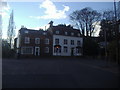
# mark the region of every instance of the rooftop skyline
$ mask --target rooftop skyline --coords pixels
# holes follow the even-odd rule
[[[86,7],[90,7],[94,10],[97,10],[98,12],[102,12],[106,10],[114,10],[113,7],[113,2],[53,2],[50,0],[46,0],[42,2],[9,2],[5,4],[4,3],[3,10],[3,14],[2,12],[3,20],[2,18],[3,22],[2,24],[3,30],[3,36],[1,37],[6,38],[7,36],[7,32],[9,21],[9,16],[12,10],[14,11],[14,20],[16,28],[15,30],[16,34],[16,36],[19,29],[20,29],[22,25],[29,29],[37,29],[42,28],[44,29],[47,24],[52,20],[55,23],[52,25],[63,24],[67,24],[65,25],[71,24],[71,22],[69,18],[69,13],[70,15],[73,11],[82,9]]]

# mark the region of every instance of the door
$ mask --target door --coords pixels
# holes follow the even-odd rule
[[[74,56],[74,48],[71,48],[71,56]]]
[[[40,54],[40,48],[39,47],[35,47],[35,56],[39,56]]]

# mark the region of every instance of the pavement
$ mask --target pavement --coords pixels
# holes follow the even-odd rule
[[[106,63],[105,61],[101,60],[92,59],[74,58],[42,58],[38,59],[3,59],[2,68],[3,73],[1,74],[3,75],[2,79],[2,87],[5,88],[119,88],[119,67],[117,64],[113,63]]]

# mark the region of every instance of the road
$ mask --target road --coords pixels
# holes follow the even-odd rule
[[[3,72],[2,83],[3,88],[118,88],[119,80],[119,74],[113,71],[108,70],[100,67],[100,65],[104,65],[104,63],[103,61],[93,60],[88,60],[77,58],[67,58],[63,59],[61,58],[57,58],[51,59],[53,58],[48,59],[46,58],[43,58],[39,59],[21,59],[17,60],[7,59],[3,59],[2,68]]]

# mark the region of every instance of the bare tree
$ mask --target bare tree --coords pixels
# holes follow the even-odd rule
[[[74,22],[76,26],[80,29],[81,34],[84,36],[86,32],[86,36],[91,36],[93,32],[95,27],[97,24],[101,19],[100,16],[101,18],[101,14],[97,12],[97,11],[90,8],[91,7],[87,7],[80,10],[77,10],[70,14],[69,17],[70,15],[70,20]]]
[[[115,19],[114,12],[113,10],[107,10],[103,12],[102,15],[102,19],[107,20],[114,20]]]
[[[13,40],[15,36],[15,34],[14,27],[15,29],[14,24],[13,11],[12,9],[12,12],[10,16],[8,29],[7,34],[8,43],[10,43],[10,48],[12,46]]]

